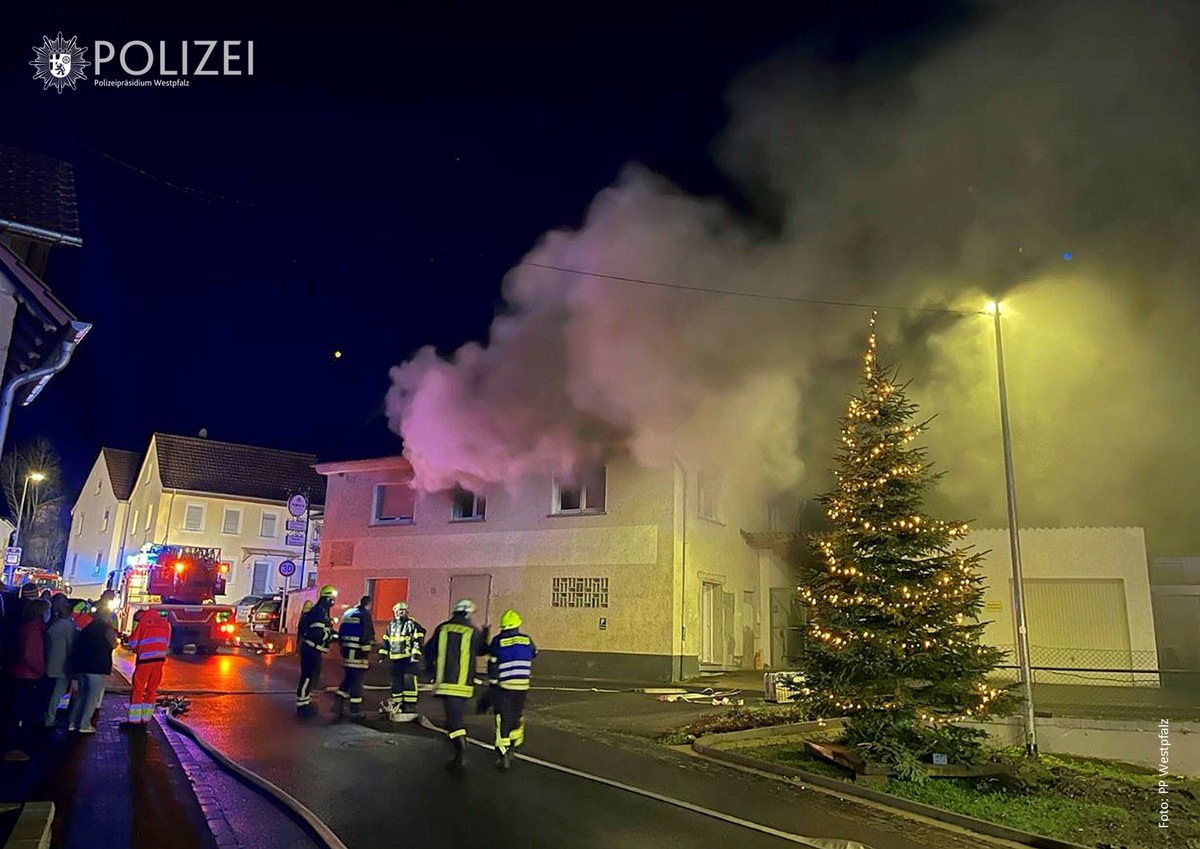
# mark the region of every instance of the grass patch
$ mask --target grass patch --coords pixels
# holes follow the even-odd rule
[[[920,784],[890,778],[883,790],[894,795],[1016,829],[1102,849],[1160,849],[1165,846],[1200,849],[1200,780],[1169,778],[1170,792],[1164,797],[1155,792],[1159,776],[1149,769],[1117,762],[1057,755],[1042,755],[1037,762],[1028,763],[1015,750],[995,752],[993,759],[1021,764],[1016,774],[975,779],[936,778]],[[850,782],[851,772],[808,752],[801,741],[782,741],[774,746],[761,744],[735,749],[739,754]],[[1159,803],[1165,798],[1170,806],[1170,830],[1158,829]]]

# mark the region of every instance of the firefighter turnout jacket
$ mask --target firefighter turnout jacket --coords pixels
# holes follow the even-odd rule
[[[425,630],[421,625],[411,618],[398,619],[393,617],[386,627],[378,653],[393,661],[420,661]]]
[[[437,626],[428,640],[424,650],[426,670],[434,673],[434,694],[438,696],[451,696],[470,699],[473,695],[474,668],[476,659],[484,650],[483,635],[472,623],[469,617],[462,613],[456,613],[451,619]]]
[[[498,684],[501,689],[510,690],[528,690],[530,685],[532,661],[537,655],[537,649],[531,638],[514,628],[501,631],[492,641],[488,653],[495,658]]]
[[[334,636],[334,631],[327,604],[318,603],[309,611],[302,616],[299,625],[299,633],[303,643],[321,653],[327,653]]]
[[[141,614],[138,622],[129,638],[128,647],[136,653],[137,664],[152,663],[162,663],[166,659],[170,646],[172,630],[169,621],[154,611]]]
[[[370,651],[374,641],[373,623],[369,610],[356,605],[345,612],[339,627],[338,636],[344,667],[355,669],[367,669],[369,665]]]

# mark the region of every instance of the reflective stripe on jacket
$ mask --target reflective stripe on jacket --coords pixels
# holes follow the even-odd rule
[[[425,631],[421,625],[411,618],[399,619],[394,618],[388,623],[378,652],[393,661],[402,660],[416,660],[420,658]]]
[[[531,638],[514,628],[502,631],[493,639],[488,653],[495,658],[499,685],[502,689],[515,690],[528,690],[530,685],[532,661],[537,655],[537,649]]]
[[[322,653],[327,652],[334,635],[334,633],[327,606],[323,604],[317,604],[307,613],[302,615],[299,625],[299,633],[304,644]]]
[[[373,624],[369,611],[357,606],[346,611],[339,628],[338,635],[344,667],[366,669],[369,665],[370,652],[374,639]]]
[[[473,683],[475,659],[482,651],[483,636],[466,615],[458,615],[436,627],[425,647],[426,668],[435,673],[434,690],[435,695],[471,698],[474,693]]]
[[[151,612],[143,614],[130,636],[128,645],[136,654],[138,663],[161,662],[165,660],[169,651],[172,630],[168,621],[156,613]]]

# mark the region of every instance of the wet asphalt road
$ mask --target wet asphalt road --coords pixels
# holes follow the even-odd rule
[[[231,691],[258,695],[195,695],[185,719],[223,752],[301,800],[352,849],[392,848],[398,841],[433,842],[440,846],[557,847],[713,847],[776,848],[796,843],[529,762],[518,762],[507,775],[494,769],[491,752],[471,746],[466,773],[447,772],[448,744],[442,736],[413,725],[333,723],[329,715],[333,697],[321,696],[322,719],[301,723],[294,716],[295,663],[291,658],[223,655],[170,659],[162,689],[195,692]],[[536,711],[560,706],[588,713],[588,700],[626,700],[630,710],[663,709],[646,696],[532,692],[530,730],[525,754],[803,836],[857,840],[874,849],[977,849],[979,842],[808,790],[745,774],[651,744],[577,727],[539,727]],[[491,736],[490,717],[470,717],[471,736],[486,742]],[[423,695],[421,711],[440,723],[440,706]],[[341,669],[327,664],[323,684],[336,685]],[[371,708],[383,694],[368,692],[367,704]]]

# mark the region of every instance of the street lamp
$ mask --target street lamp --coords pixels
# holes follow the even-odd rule
[[[44,473],[35,471],[27,474],[24,481],[15,530],[13,540],[13,547],[19,547],[20,534],[28,486],[31,480],[38,483],[44,480],[46,476]]]
[[[1025,754],[1030,757],[1037,757],[1037,746],[1027,623],[1025,611],[1013,465],[1001,329],[1000,306],[998,302],[992,301],[987,304],[987,312],[992,315],[995,336],[1001,422],[1005,467],[1008,518],[1013,581],[1013,608],[1017,629],[1016,639],[1024,705]]]

